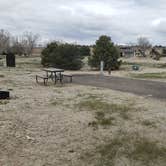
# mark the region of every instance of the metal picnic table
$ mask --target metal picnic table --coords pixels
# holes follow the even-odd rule
[[[45,71],[48,78],[50,78],[54,81],[55,81],[56,84],[57,80],[61,81],[59,82],[62,83],[63,77],[62,73],[64,72],[64,69],[52,68],[44,68],[43,71]]]

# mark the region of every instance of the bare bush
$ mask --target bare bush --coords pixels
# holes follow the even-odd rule
[[[32,51],[35,46],[36,46],[36,42],[38,41],[39,37],[39,35],[38,34],[34,34],[31,32],[25,32],[22,37],[22,41],[21,42],[23,46],[24,50],[24,54],[28,56],[32,55]]]
[[[9,49],[10,45],[10,33],[2,29],[0,31],[0,54],[4,53],[5,52]]]

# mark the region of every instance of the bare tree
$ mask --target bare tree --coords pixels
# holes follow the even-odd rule
[[[0,29],[0,54],[9,52],[13,52],[14,54],[23,55],[30,56],[32,53],[33,48],[35,47],[38,39],[39,39],[39,35],[38,34],[34,34],[31,32],[25,32],[20,36],[11,36],[10,33],[2,29],[1,31]]]
[[[21,42],[24,48],[24,54],[28,56],[32,55],[32,51],[34,47],[35,47],[37,42],[39,38],[39,35],[38,34],[34,34],[31,32],[25,32],[22,37],[22,41]]]
[[[144,50],[151,47],[151,44],[149,40],[147,39],[149,38],[144,37],[140,37],[136,40],[138,40],[138,45],[140,48]]]
[[[11,39],[12,44],[11,48],[12,52],[20,56],[24,54],[25,51],[24,48],[23,44],[18,36],[16,37],[12,37],[12,41]]]
[[[0,52],[1,54],[8,51],[8,50],[10,46],[10,40],[11,36],[10,36],[9,32],[6,31],[2,29],[0,31]]]
[[[146,51],[149,47],[150,49],[152,45],[151,44],[149,40],[147,39],[149,38],[144,37],[140,37],[137,39],[138,43],[138,48],[139,46],[138,50],[144,57],[148,56],[146,55]]]

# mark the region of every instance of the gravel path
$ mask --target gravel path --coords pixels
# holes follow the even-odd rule
[[[166,83],[160,82],[151,81],[134,79],[118,77],[110,76],[91,75],[85,74],[87,75],[74,75],[73,82],[74,83],[83,85],[87,85],[99,87],[109,88],[115,90],[137,94],[139,95],[152,97],[160,99],[166,99]]]

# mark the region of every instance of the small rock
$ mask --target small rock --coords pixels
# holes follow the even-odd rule
[[[67,152],[71,153],[74,153],[74,150],[72,149]]]
[[[25,137],[29,140],[33,140],[35,139],[29,136],[27,136]]]

